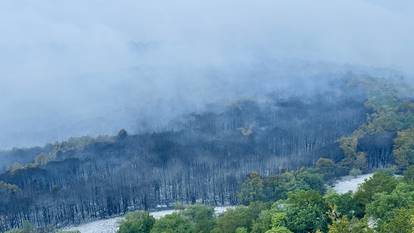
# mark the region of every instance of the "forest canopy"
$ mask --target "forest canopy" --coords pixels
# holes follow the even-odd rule
[[[134,210],[155,210],[159,204],[171,208],[178,202],[188,205],[199,203],[209,206],[224,205],[241,205],[220,216],[215,216],[207,206],[191,206],[186,210],[156,221],[145,212],[128,214],[119,231],[142,231],[163,232],[168,228],[175,232],[290,232],[338,232],[346,228],[364,232],[374,230],[382,232],[391,231],[393,219],[409,222],[411,207],[410,194],[414,160],[413,136],[414,120],[414,104],[409,87],[402,80],[361,77],[350,75],[332,82],[330,88],[315,93],[311,98],[271,95],[265,101],[243,100],[233,103],[218,111],[189,114],[173,124],[171,129],[159,132],[131,134],[122,129],[116,136],[86,137],[75,138],[43,147],[2,152],[4,156],[14,156],[22,162],[12,164],[0,175],[1,211],[0,227],[4,230],[22,226],[23,221],[31,221],[40,229],[52,226],[73,224],[127,213]],[[355,194],[333,194],[327,189],[327,185],[342,175],[357,175],[383,168],[390,169],[376,175],[361,186]],[[391,200],[399,195],[407,197],[400,202]],[[395,178],[392,174],[404,174],[404,178]],[[368,221],[376,218],[375,223]]]

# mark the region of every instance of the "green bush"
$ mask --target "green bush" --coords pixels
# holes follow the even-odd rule
[[[127,214],[124,220],[122,220],[119,228],[118,233],[149,233],[151,230],[155,222],[155,219],[151,216],[150,216],[148,212],[138,211],[139,212],[134,212]]]
[[[149,232],[154,233],[195,233],[194,231],[194,227],[191,221],[180,214],[176,213],[172,213],[174,214],[167,215],[164,217],[156,221],[151,231]]]

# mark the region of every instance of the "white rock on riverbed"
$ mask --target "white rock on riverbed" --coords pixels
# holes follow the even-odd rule
[[[337,193],[342,194],[346,193],[350,191],[354,192],[358,189],[359,185],[363,183],[366,180],[373,176],[373,173],[369,173],[371,174],[367,174],[356,176],[357,177],[351,176],[347,176],[343,177],[335,182],[333,186],[333,188]]]

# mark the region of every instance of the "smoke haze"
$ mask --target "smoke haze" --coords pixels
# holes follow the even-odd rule
[[[165,1],[134,1],[68,0],[64,1],[42,0],[2,0],[0,4],[0,89],[2,94],[0,100],[0,148],[36,145],[63,139],[69,136],[111,134],[124,127],[133,132],[160,126],[182,113],[201,110],[209,103],[230,101],[235,98],[254,96],[279,89],[284,89],[302,84],[301,90],[313,89],[309,85],[315,82],[319,73],[328,73],[346,70],[349,65],[392,68],[411,75],[414,70],[414,45],[414,3],[409,0],[351,0],[277,1],[273,0],[241,1],[216,0],[202,1],[179,0]]]

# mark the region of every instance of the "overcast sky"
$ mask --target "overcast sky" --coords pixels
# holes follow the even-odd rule
[[[414,70],[414,0],[291,0],[287,1],[271,0],[238,1],[218,0],[153,0],[149,1],[133,0],[106,1],[102,0],[0,0],[0,148],[41,144],[50,141],[61,140],[68,136],[91,135],[115,132],[121,128],[126,128],[132,131],[145,127],[145,118],[162,123],[174,116],[191,109],[197,110],[209,102],[228,100],[244,93],[266,87],[258,83],[262,75],[274,80],[278,80],[278,73],[268,68],[272,61],[284,62],[305,61],[328,64],[349,64],[391,68],[412,74]],[[258,67],[262,66],[266,63],[266,74]]]

